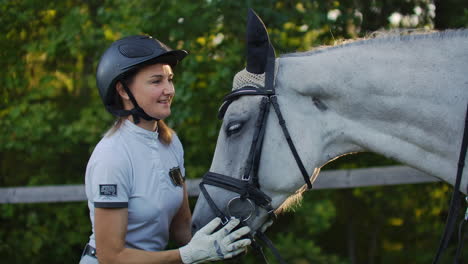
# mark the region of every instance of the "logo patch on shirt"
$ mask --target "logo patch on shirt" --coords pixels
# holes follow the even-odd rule
[[[175,186],[182,186],[184,179],[181,172],[179,167],[175,167],[169,170],[169,176],[172,182]]]
[[[99,191],[101,196],[117,196],[117,184],[100,184],[99,187]]]

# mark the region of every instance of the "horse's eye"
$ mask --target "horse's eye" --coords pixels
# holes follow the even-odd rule
[[[238,132],[241,130],[243,124],[241,123],[243,122],[235,121],[230,123],[229,123],[226,128],[226,132],[228,136],[229,136]]]

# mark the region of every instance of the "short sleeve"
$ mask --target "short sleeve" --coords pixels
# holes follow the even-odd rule
[[[107,153],[107,155],[100,155],[88,164],[86,180],[87,178],[87,190],[90,201],[94,203],[94,208],[127,208],[130,195],[131,186],[130,185],[130,168],[128,165],[129,162],[118,158],[111,153]]]

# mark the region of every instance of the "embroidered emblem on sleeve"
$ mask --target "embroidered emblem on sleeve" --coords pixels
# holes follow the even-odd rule
[[[100,184],[99,187],[99,192],[101,196],[117,196],[117,184]]]
[[[182,186],[184,179],[182,175],[181,171],[179,167],[175,167],[169,170],[169,176],[172,182],[175,186]]]

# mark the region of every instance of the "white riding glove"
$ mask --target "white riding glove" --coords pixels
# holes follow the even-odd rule
[[[195,264],[207,261],[213,261],[231,258],[245,251],[247,246],[251,244],[251,239],[245,239],[237,240],[250,232],[250,228],[246,226],[239,229],[231,233],[231,231],[241,222],[237,219],[231,218],[231,220],[221,229],[214,233],[212,232],[221,224],[221,220],[219,217],[214,219],[196,233],[191,240],[186,246],[179,248],[181,258],[184,264]]]

